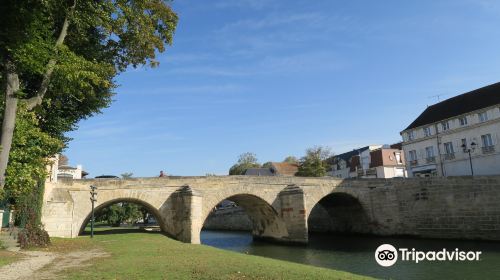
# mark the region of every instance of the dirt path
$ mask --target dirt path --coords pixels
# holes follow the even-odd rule
[[[28,279],[57,279],[57,273],[70,268],[83,267],[89,265],[88,261],[94,258],[105,257],[109,256],[109,254],[97,249],[87,251],[77,251],[63,254],[59,253],[44,252],[38,251],[25,251],[19,253],[26,257],[21,260],[0,268],[1,280]]]

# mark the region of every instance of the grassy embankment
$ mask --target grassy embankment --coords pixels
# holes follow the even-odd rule
[[[99,248],[111,254],[110,258],[92,259],[90,266],[70,270],[63,273],[64,279],[367,279],[363,277],[348,273],[287,262],[221,250],[207,246],[186,244],[170,239],[160,234],[148,233],[129,233],[123,234],[96,235],[93,241],[87,236],[76,239],[53,239],[53,245],[48,249],[57,252],[66,252]]]

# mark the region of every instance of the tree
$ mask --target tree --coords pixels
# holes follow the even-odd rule
[[[229,171],[229,175],[244,175],[247,169],[252,168],[258,168],[262,166],[259,164],[255,154],[253,153],[248,152],[240,155],[237,163],[231,167]]]
[[[59,156],[59,160],[58,164],[61,166],[67,165],[69,164],[69,160],[67,156],[63,154],[62,154]]]
[[[283,161],[285,163],[298,164],[299,162],[299,160],[294,156],[290,156],[286,157]]]
[[[143,218],[143,212],[142,214],[143,207],[138,205],[134,203],[122,202],[124,203],[117,203],[103,209],[97,216],[96,221],[103,221],[107,222],[111,226],[118,226],[125,222],[132,224],[136,223],[139,219]]]
[[[331,153],[329,147],[316,146],[306,150],[306,155],[300,160],[298,172],[297,171],[296,176],[307,177],[322,177],[326,175],[326,165],[324,162],[329,156]]]
[[[262,167],[263,168],[271,168],[272,166],[272,162],[267,162],[263,164]]]
[[[133,174],[132,172],[126,172],[122,174],[121,175],[123,179],[127,179],[132,178]]]
[[[145,64],[153,66],[159,65],[155,58],[157,52],[164,52],[166,44],[171,44],[177,21],[177,16],[166,2],[158,0],[139,0],[123,1],[105,0],[99,1],[19,0],[3,0],[0,4],[2,15],[2,25],[0,25],[0,80],[4,97],[4,104],[0,142],[2,149],[0,153],[0,191],[5,186],[5,173],[9,161],[19,105],[23,103],[27,111],[36,113],[40,121],[38,125],[49,135],[65,141],[64,132],[75,129],[78,121],[94,114],[110,104],[115,85],[113,80],[116,75],[130,67]]]
[[[21,197],[37,193],[38,182],[43,180],[46,175],[46,168],[49,158],[62,148],[63,144],[60,140],[50,136],[42,131],[38,126],[38,120],[35,113],[26,110],[21,104],[16,119],[16,124],[10,156],[11,161],[6,171],[7,175],[7,184],[5,189],[6,195],[13,203],[18,202]],[[28,209],[33,206],[29,205]]]

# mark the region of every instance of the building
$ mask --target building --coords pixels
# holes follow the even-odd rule
[[[49,163],[47,166],[47,174],[48,172],[47,180],[53,182],[57,182],[57,179],[62,178],[81,179],[85,177],[88,173],[82,169],[82,165],[78,165],[74,167],[68,165],[68,159],[65,155],[61,155],[57,154],[52,158],[49,159]]]
[[[85,176],[89,174],[82,169],[82,165],[78,165],[75,167],[70,166],[66,165],[63,165],[58,167],[58,171],[57,176],[59,178],[64,178],[81,179],[85,177]]]
[[[385,145],[371,145],[361,148],[329,158],[326,163],[332,167],[327,174],[334,177],[341,178],[383,178],[406,177],[406,171],[405,167],[404,154],[398,145],[391,146]]]
[[[250,168],[246,170],[244,175],[249,176],[273,176],[275,175],[271,172],[270,168]]]
[[[407,177],[404,155],[402,149],[393,145],[389,147],[384,147],[370,152],[370,168],[366,170],[360,175],[366,178],[386,178],[403,177]]]
[[[278,176],[295,176],[295,175],[298,171],[299,166],[297,163],[281,162],[271,162],[271,165],[270,169],[272,173]]]
[[[351,160],[353,156],[358,156],[357,161],[358,159],[359,164],[356,164],[356,166],[360,165],[365,167],[367,169],[369,165],[367,164],[368,162],[369,155],[371,151],[382,147],[382,145],[371,145],[348,152],[342,154],[336,155],[328,159],[327,158],[327,163],[332,167],[326,175],[339,178],[351,178]]]
[[[500,82],[446,100],[429,107],[401,133],[403,140],[403,149],[406,156],[409,177],[481,175],[500,175],[500,155],[499,151],[500,123]]]

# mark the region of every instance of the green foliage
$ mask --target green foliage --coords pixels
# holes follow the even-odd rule
[[[36,108],[40,128],[52,136],[60,139],[67,143],[70,139],[64,136],[64,133],[76,129],[79,121],[94,115],[110,105],[115,85],[113,78],[120,72],[125,70],[130,66],[134,67],[144,64],[157,67],[156,55],[164,51],[166,46],[171,44],[178,19],[176,15],[169,6],[169,1],[147,0],[117,1],[112,0],[94,1],[77,1],[73,11],[69,8],[75,2],[54,0],[2,0],[0,4],[2,15],[2,23],[0,27],[0,84],[4,84],[6,67],[11,62],[22,83],[18,97],[26,99],[37,95],[49,61],[55,58],[56,65],[50,80],[49,87],[43,99],[43,104]],[[55,43],[62,29],[62,23],[67,16],[69,20],[69,29],[62,45],[55,49]]]
[[[44,185],[41,181],[33,190],[32,192],[24,194],[16,199],[16,205],[17,213],[15,216],[15,224],[23,229],[19,233],[18,238],[21,248],[38,247],[44,247],[50,244],[50,239],[48,233],[43,229],[43,225],[41,223],[41,212],[43,201]]]
[[[326,147],[316,146],[317,147],[310,148],[306,150],[306,154],[300,161],[298,172],[297,171],[296,176],[305,177],[322,177],[326,175],[326,171],[327,167],[323,160],[328,158],[330,154],[330,149]]]
[[[272,166],[272,162],[267,162],[263,164],[262,167],[263,168],[271,168]]]
[[[48,158],[59,152],[62,147],[62,142],[44,132],[37,126],[38,122],[35,113],[25,110],[22,105],[18,111],[12,146],[10,155],[9,164],[7,169],[6,186],[5,190],[7,195],[11,200],[15,201],[26,195],[33,193],[34,188],[36,188],[39,182],[44,180],[47,174],[46,167],[48,163]]]
[[[13,201],[21,201],[37,186],[37,182],[45,180],[45,166],[48,158],[61,151],[69,139],[63,134],[76,128],[79,121],[100,112],[102,108],[109,106],[115,86],[114,79],[117,74],[130,66],[135,67],[142,64],[157,66],[156,55],[165,50],[165,46],[172,44],[173,36],[178,18],[166,1],[148,0],[116,1],[112,0],[94,1],[24,0],[2,0],[0,4],[2,15],[2,23],[0,27],[0,84],[5,85],[7,71],[13,72],[19,76],[21,89],[16,96],[21,99],[28,99],[38,95],[44,78],[50,77],[47,92],[43,97],[41,106],[37,106],[33,112],[29,112],[20,105],[6,175],[6,186],[1,195],[7,196]],[[63,22],[69,18],[69,27],[63,44],[56,48],[56,41],[61,33]],[[56,63],[51,76],[47,76],[49,61]],[[1,109],[3,117],[4,104],[2,103]],[[70,7],[76,2],[74,10]]]
[[[96,217],[96,221],[103,221],[108,223],[108,225],[114,226],[118,226],[125,222],[132,224],[136,222],[143,217],[143,212],[148,210],[143,209],[143,207],[133,203],[124,202],[122,203],[117,203],[103,209]]]
[[[290,156],[286,157],[283,161],[284,163],[288,163],[297,164],[299,163],[299,160],[294,156]]]
[[[18,240],[21,248],[26,249],[24,248],[37,247],[44,247],[50,244],[50,238],[48,234],[42,227],[35,223],[28,222],[24,228],[19,232],[18,236]],[[37,219],[36,214],[32,212],[30,215],[30,219]]]
[[[126,172],[122,174],[121,175],[123,179],[125,179],[132,178],[133,174],[132,172]]]
[[[229,175],[244,175],[247,169],[252,168],[258,168],[262,166],[259,164],[255,154],[253,153],[248,152],[240,155],[237,163],[231,167],[229,171]]]

